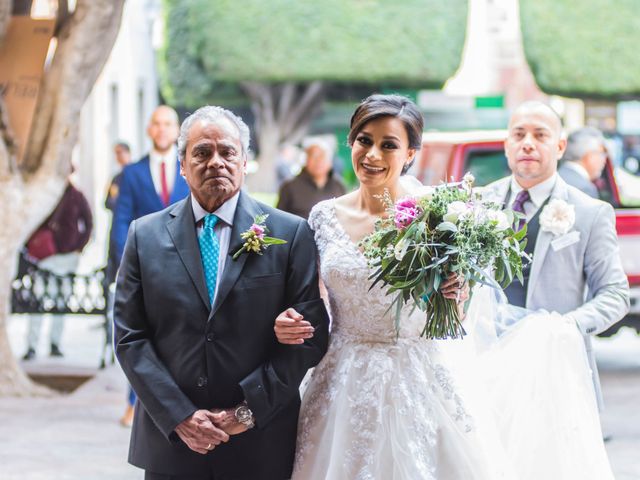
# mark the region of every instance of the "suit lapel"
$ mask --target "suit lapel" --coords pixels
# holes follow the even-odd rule
[[[487,186],[485,191],[482,192],[484,201],[485,200],[491,201],[503,205],[503,208],[506,208],[505,202],[507,193],[509,190],[510,185],[511,177],[506,177],[495,182]]]
[[[191,204],[191,197],[190,196],[175,205],[169,214],[173,217],[167,224],[167,229],[177,251],[201,299],[209,310],[211,307],[205,281],[199,246],[197,239],[195,221]]]
[[[543,231],[542,226],[540,226],[533,255],[533,260],[527,290],[526,305],[529,305],[532,295],[536,285],[550,245],[553,238],[553,234],[547,231]],[[568,191],[565,183],[558,175],[551,195],[551,199],[555,198],[559,198],[566,201],[568,197]]]
[[[538,234],[535,247],[533,254],[533,260],[528,284],[527,288],[526,305],[529,305],[533,290],[534,290],[545,258],[552,239],[553,237],[551,233],[544,231],[540,227]]]
[[[211,314],[210,319],[212,318],[223,303],[232,288],[237,281],[242,271],[246,261],[249,255],[256,255],[253,253],[243,253],[235,260],[232,259],[233,255],[242,247],[243,243],[240,234],[249,229],[253,223],[255,216],[262,213],[262,211],[257,203],[251,199],[248,195],[241,191],[235,213],[229,245],[228,255],[225,264],[223,275],[217,289],[217,294]]]
[[[155,211],[159,211],[164,209],[165,207],[160,196],[158,194],[155,188],[153,181],[153,177],[151,171],[151,167],[150,156],[148,155],[140,161],[146,163],[144,171],[143,180],[145,187],[153,199],[155,206]]]
[[[170,205],[181,199],[187,196],[189,189],[184,179],[180,173],[180,164],[178,160],[176,160],[175,167],[176,168],[173,186],[172,190],[170,194]]]

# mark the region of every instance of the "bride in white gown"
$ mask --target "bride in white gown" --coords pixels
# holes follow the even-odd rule
[[[354,169],[361,183],[359,190],[338,199],[319,203],[308,220],[315,233],[322,281],[326,288],[333,322],[328,352],[310,377],[301,408],[293,479],[468,480],[528,479],[533,480],[612,479],[600,431],[597,409],[582,340],[578,330],[550,314],[533,314],[511,326],[498,338],[493,327],[500,307],[490,289],[477,289],[464,325],[472,333],[463,340],[437,341],[419,338],[425,314],[404,308],[399,335],[395,329],[393,316],[387,311],[392,299],[379,286],[369,289],[371,272],[356,242],[372,230],[375,219],[384,212],[377,196],[388,190],[394,199],[409,193],[399,180],[401,170],[414,156],[422,130],[422,119],[416,107],[404,97],[376,95],[365,100],[352,116],[350,139]],[[310,332],[304,321],[276,323],[276,333],[282,343],[300,343]]]

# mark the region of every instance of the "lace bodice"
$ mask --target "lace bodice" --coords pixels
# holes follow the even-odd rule
[[[385,295],[386,288],[379,284],[370,290],[371,281],[369,277],[373,272],[369,267],[366,259],[358,247],[350,238],[337,219],[334,199],[321,202],[314,207],[309,218],[309,224],[314,231],[319,253],[321,278],[329,294],[332,323],[332,335],[338,334],[357,341],[370,342],[394,342],[397,338],[395,327],[395,312],[389,310],[394,295]],[[401,317],[399,337],[406,339],[417,339],[424,324],[424,313],[405,305]]]

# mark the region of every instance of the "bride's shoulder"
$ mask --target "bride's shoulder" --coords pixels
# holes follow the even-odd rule
[[[334,207],[335,198],[331,198],[333,199],[324,200],[316,204],[312,209],[309,215],[308,220],[309,225],[312,230],[317,231],[322,225],[327,223],[331,215],[332,210]]]

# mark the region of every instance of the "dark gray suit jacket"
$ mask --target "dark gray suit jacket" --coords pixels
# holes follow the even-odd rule
[[[326,351],[328,340],[328,316],[319,294],[315,244],[311,230],[304,220],[261,204],[241,192],[235,214],[229,249],[230,256],[242,246],[240,234],[251,226],[255,215],[269,213],[266,223],[272,236],[287,240],[288,244],[271,246],[262,254],[244,253],[237,260],[227,259],[215,304],[210,307],[202,266],[190,197],[160,212],[135,220],[131,226],[117,282],[114,316],[116,350],[118,358],[139,399],[133,425],[129,458],[130,463],[153,472],[170,475],[206,474],[213,471],[219,479],[284,479],[290,476],[294,458],[297,422],[300,402],[298,388],[307,370],[318,362]],[[227,408],[234,406],[246,399],[256,418],[256,428],[234,437],[205,456],[192,451],[175,435],[174,428],[198,409]],[[289,307],[293,307],[315,326],[315,337],[299,346],[282,345],[277,342],[273,329],[276,316]]]
[[[590,181],[570,167],[568,166],[566,160],[558,167],[558,173],[566,183],[580,190],[593,198],[599,199],[598,188]]]

